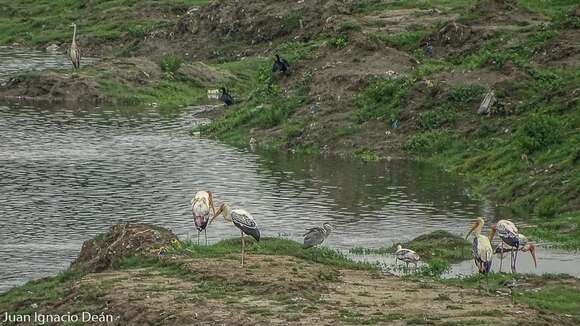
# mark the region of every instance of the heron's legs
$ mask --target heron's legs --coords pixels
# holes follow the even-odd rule
[[[207,246],[208,245],[207,234],[207,229],[204,229],[205,239],[205,245]]]
[[[244,248],[245,250],[244,234],[242,230],[241,232],[241,266],[245,265],[244,264]]]
[[[197,245],[199,246],[200,231],[198,229],[197,240]]]
[[[501,248],[500,255],[500,264],[499,271],[501,274],[502,270],[503,260],[504,251],[504,247],[503,245],[504,245],[503,241],[501,241],[500,248]]]

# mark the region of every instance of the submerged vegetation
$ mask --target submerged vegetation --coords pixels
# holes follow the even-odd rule
[[[471,243],[463,238],[445,231],[439,230],[426,234],[422,235],[408,242],[394,244],[393,246],[376,249],[372,249],[357,247],[350,249],[349,252],[355,254],[386,254],[391,255],[395,253],[399,244],[404,248],[410,249],[416,252],[420,256],[423,261],[434,264],[428,267],[436,270],[445,270],[444,265],[448,266],[449,264],[465,260],[471,258]]]

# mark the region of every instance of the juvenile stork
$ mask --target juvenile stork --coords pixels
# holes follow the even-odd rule
[[[207,246],[207,231],[206,229],[210,220],[210,214],[213,214],[215,216],[216,213],[213,202],[213,194],[208,191],[198,191],[192,199],[191,204],[192,213],[194,218],[194,223],[198,232],[197,243],[199,246],[199,239],[201,231],[204,231],[205,237],[205,242]]]
[[[400,260],[406,263],[406,269],[408,269],[408,267],[409,263],[415,264],[414,265],[416,270],[417,264],[420,260],[420,256],[414,251],[409,249],[401,248],[403,247],[399,244],[395,253],[395,265],[397,265],[399,259]]]
[[[304,235],[304,239],[303,248],[306,249],[317,246],[322,244],[330,234],[334,228],[330,223],[324,223],[322,227],[316,227],[308,229]],[[317,260],[317,255],[315,251],[315,260]]]
[[[306,249],[322,244],[330,234],[334,227],[329,223],[324,223],[322,227],[316,227],[308,229],[304,235],[304,239],[303,248]]]
[[[489,238],[481,234],[483,227],[485,222],[483,218],[478,217],[474,222],[470,230],[466,236],[466,240],[472,232],[474,235],[472,250],[472,252],[475,264],[478,269],[479,273],[486,274],[490,272],[492,264],[493,250]]]
[[[245,249],[244,234],[252,236],[256,241],[260,241],[260,232],[258,227],[254,219],[251,214],[243,209],[233,209],[227,204],[222,204],[210,222],[222,213],[225,221],[232,222],[241,232],[241,266],[245,265],[244,264],[244,259]]]
[[[526,252],[529,251],[534,262],[535,267],[537,267],[537,262],[535,245],[526,238],[523,234],[519,233],[517,228],[514,223],[508,220],[501,220],[494,224],[493,223],[489,239],[492,240],[497,232],[501,240],[500,246],[495,251],[500,253],[500,271],[501,273],[503,259],[503,255],[506,250],[510,252],[511,269],[512,273],[516,273],[516,266],[518,251]],[[504,249],[504,244],[510,248]]]
[[[76,41],[76,36],[77,26],[74,22],[69,26],[73,27],[73,34],[71,44],[69,49],[67,53],[69,58],[71,61],[74,70],[78,70],[80,67],[81,54],[80,49],[77,44]]]
[[[286,60],[282,58],[277,54],[275,56],[275,60],[272,67],[272,72],[277,73],[275,72],[280,72],[285,75],[289,72],[290,65],[289,64]]]

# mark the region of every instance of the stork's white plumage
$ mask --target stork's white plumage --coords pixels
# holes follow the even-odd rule
[[[241,265],[244,265],[245,244],[244,237],[244,233],[251,236],[258,241],[260,240],[260,232],[256,222],[252,215],[244,209],[232,209],[228,204],[222,204],[217,212],[214,216],[214,220],[218,216],[223,213],[224,220],[232,222],[241,232]]]
[[[404,248],[403,249],[401,245],[397,245],[397,249],[395,253],[396,261],[395,259],[395,264],[397,264],[397,261],[400,260],[406,263],[407,268],[410,262],[411,263],[415,265],[415,269],[417,267],[417,263],[420,261],[420,257],[415,251],[408,249]]]
[[[466,240],[470,234],[474,232],[474,236],[472,248],[472,252],[474,259],[475,264],[478,269],[480,273],[485,274],[489,273],[491,269],[493,254],[493,250],[489,238],[481,234],[483,227],[485,222],[483,218],[479,217],[475,221],[470,230],[466,236]]]
[[[198,245],[199,243],[199,235],[201,231],[205,231],[206,246],[207,244],[207,233],[206,229],[209,221],[212,220],[211,215],[216,213],[213,203],[213,194],[208,191],[198,191],[192,199],[191,204],[192,213],[194,218],[194,223],[198,232]]]

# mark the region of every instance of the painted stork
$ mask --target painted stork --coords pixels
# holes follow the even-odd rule
[[[81,56],[80,49],[77,44],[76,41],[76,36],[77,26],[74,22],[69,26],[73,27],[73,35],[71,44],[69,49],[67,53],[69,58],[71,61],[74,70],[78,70],[80,67],[80,62]]]
[[[417,264],[420,260],[420,256],[414,251],[409,249],[401,248],[403,247],[399,244],[395,253],[395,265],[397,265],[398,260],[405,262],[407,270],[408,268],[409,263],[413,263],[415,265],[415,269],[417,268]]]
[[[260,232],[258,227],[254,219],[250,213],[242,209],[233,209],[227,204],[222,204],[210,222],[222,213],[225,221],[232,222],[241,232],[241,266],[245,265],[244,264],[244,259],[245,249],[244,234],[252,236],[256,241],[260,241]]]
[[[234,99],[228,92],[225,87],[221,87],[220,90],[219,100],[221,100],[227,106],[233,105],[234,103]]]
[[[493,250],[489,238],[481,234],[483,227],[485,222],[483,218],[479,217],[474,222],[470,230],[466,236],[466,240],[472,232],[474,235],[472,250],[473,255],[475,264],[478,269],[479,273],[486,274],[490,272],[492,264]]]
[[[282,58],[277,54],[275,56],[275,60],[272,67],[272,72],[280,72],[285,75],[289,72],[290,65],[289,64],[286,60]]]
[[[192,213],[194,218],[194,223],[198,232],[197,243],[199,246],[199,239],[201,231],[204,231],[205,235],[205,241],[207,246],[207,231],[206,229],[210,220],[210,214],[213,214],[215,216],[216,213],[213,202],[213,194],[208,191],[198,191],[192,199],[191,204]]]
[[[516,266],[518,251],[526,252],[529,251],[534,262],[535,267],[537,267],[537,262],[535,245],[526,238],[523,234],[519,233],[517,228],[514,223],[508,220],[501,220],[492,226],[491,232],[489,237],[492,241],[496,233],[498,234],[501,240],[500,247],[495,250],[500,253],[500,271],[501,273],[504,251],[510,251],[511,270],[513,274],[516,272]],[[504,244],[505,244],[510,248],[504,249]]]
[[[330,234],[334,227],[329,223],[324,223],[322,227],[316,227],[308,229],[304,235],[304,239],[303,248],[306,249],[322,244]]]

